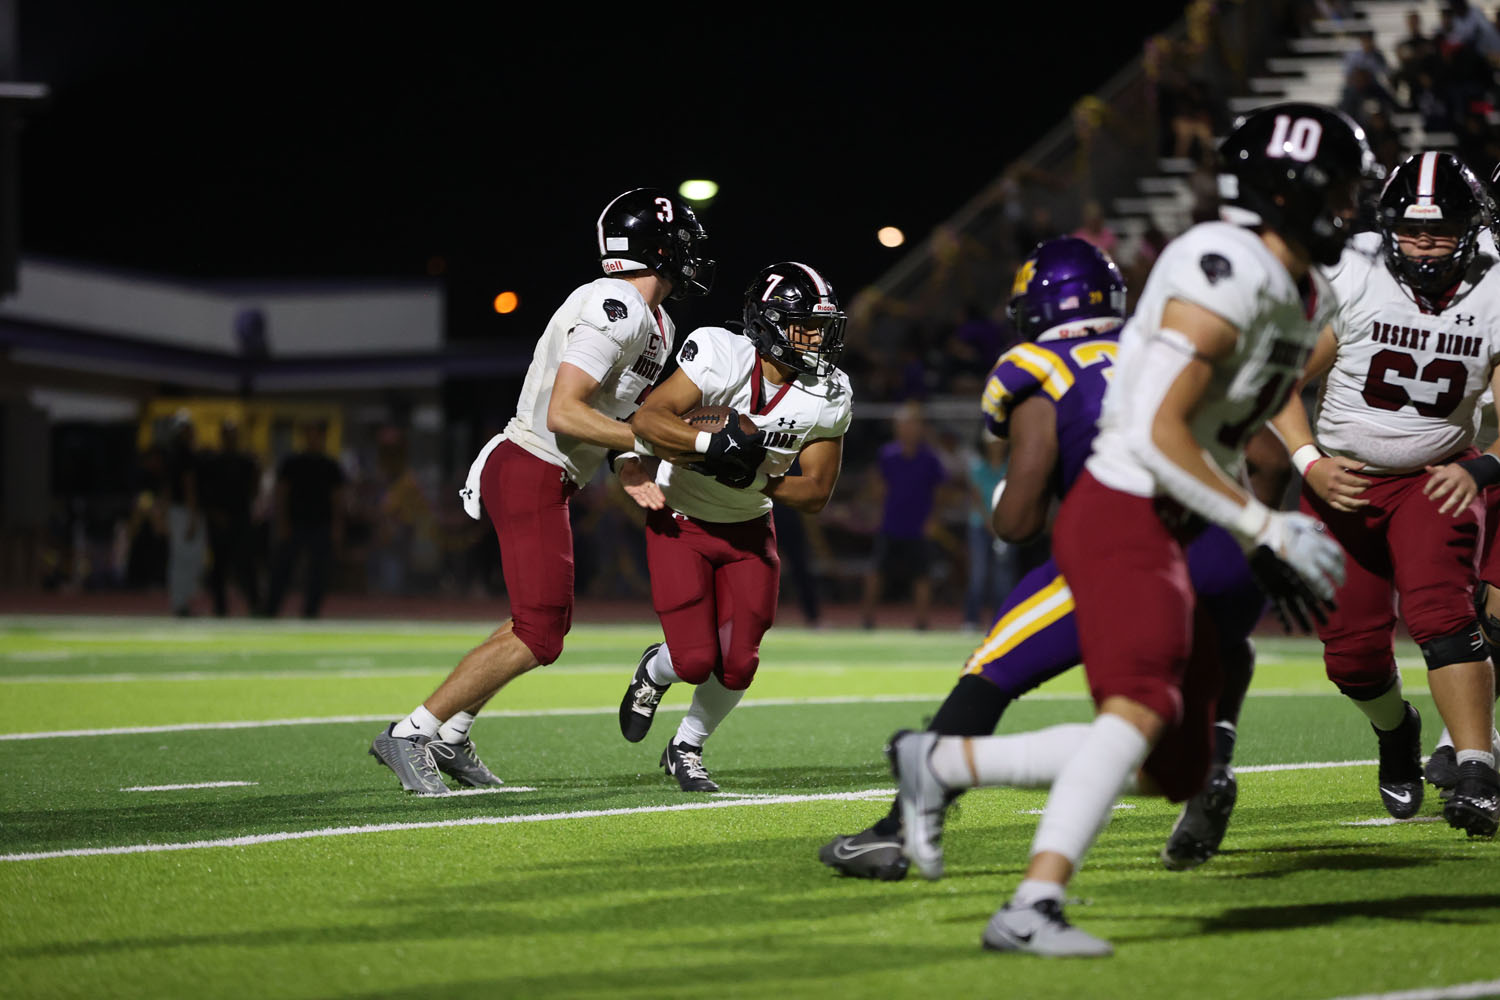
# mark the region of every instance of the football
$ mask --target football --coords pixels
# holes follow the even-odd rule
[[[680,415],[682,419],[697,429],[713,433],[723,429],[732,407],[721,406],[701,406]],[[759,428],[748,414],[741,412],[739,416],[740,429],[747,435],[756,433]]]

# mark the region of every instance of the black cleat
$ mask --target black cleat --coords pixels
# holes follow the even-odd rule
[[[663,643],[658,642],[648,645],[641,655],[635,672],[620,705],[619,718],[622,735],[632,743],[639,742],[647,735],[662,697],[671,685],[659,686],[650,680],[646,665]]]
[[[668,775],[675,777],[683,791],[694,792],[718,792],[720,787],[711,779],[702,761],[702,748],[673,741],[663,752],[660,763]]]
[[[1458,779],[1458,766],[1455,749],[1451,746],[1439,746],[1433,751],[1424,768],[1424,774],[1428,783],[1445,792],[1452,790]]]
[[[909,863],[903,852],[903,843],[900,835],[880,835],[872,827],[853,835],[839,835],[819,849],[819,861],[845,876],[886,881],[897,881],[905,878]]]
[[[1407,819],[1416,814],[1422,805],[1424,790],[1421,757],[1421,729],[1420,714],[1408,701],[1405,705],[1405,718],[1396,729],[1389,731],[1375,729],[1379,746],[1378,785],[1381,799],[1390,816],[1399,819]]]
[[[1500,823],[1500,776],[1495,769],[1477,760],[1470,760],[1458,765],[1458,778],[1443,808],[1443,816],[1452,827],[1464,830],[1470,836],[1494,836]]]
[[[1233,772],[1227,764],[1214,765],[1203,789],[1186,803],[1160,855],[1165,867],[1173,871],[1185,871],[1201,865],[1217,853],[1237,798],[1237,782]]]

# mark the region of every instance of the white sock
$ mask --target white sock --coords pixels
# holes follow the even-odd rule
[[[1453,748],[1453,741],[1450,733],[1446,725],[1442,731],[1439,739],[1436,745],[1437,748],[1446,747]]]
[[[1038,902],[1050,899],[1061,903],[1064,896],[1064,887],[1059,883],[1034,879],[1025,879],[1017,887],[1011,899],[1011,905],[1015,908],[1027,908]]]
[[[432,738],[436,737],[441,724],[440,720],[423,706],[419,705],[408,717],[395,724],[391,735],[400,738],[404,738],[419,734]]]
[[[658,686],[665,686],[675,683],[680,680],[673,669],[670,653],[666,644],[662,643],[647,664],[647,673],[650,680]]]
[[[452,744],[462,744],[467,741],[469,732],[475,719],[475,715],[470,713],[461,711],[443,723],[438,732],[438,738],[444,742]]]
[[[1367,717],[1377,729],[1388,732],[1399,727],[1405,718],[1405,704],[1399,677],[1389,690],[1373,700],[1351,700]]]
[[[1089,727],[1086,737],[1056,779],[1034,838],[1031,853],[1055,852],[1068,859],[1077,871],[1083,856],[1111,816],[1112,808],[1128,778],[1138,770],[1151,747],[1142,733],[1122,717],[1104,712]]]
[[[706,681],[696,686],[690,708],[678,729],[674,742],[701,747],[722,721],[743,698],[744,692],[727,689],[713,674]]]
[[[1026,788],[1050,786],[1081,744],[1089,728],[1088,724],[1077,723],[1060,725],[1037,731],[1010,735],[982,737],[942,737],[937,740],[929,760],[933,772],[944,785],[950,788],[991,787],[997,785]]]
[[[1496,756],[1493,752],[1480,750],[1458,750],[1456,754],[1457,762],[1460,766],[1470,760],[1480,760],[1487,766],[1491,768],[1495,767]]]

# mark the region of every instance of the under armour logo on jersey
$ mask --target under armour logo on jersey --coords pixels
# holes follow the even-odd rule
[[[1200,259],[1200,267],[1211,285],[1216,284],[1219,279],[1232,276],[1232,268],[1228,259],[1217,253],[1211,252],[1203,255]]]
[[[1472,315],[1467,315],[1457,314],[1454,318],[1455,323],[1473,326],[1475,326],[1476,316]]]
[[[611,321],[618,322],[626,318],[628,314],[628,309],[626,305],[618,300],[611,298],[603,301],[603,308],[607,315]]]
[[[680,360],[683,362],[690,362],[695,358],[698,351],[698,346],[695,340],[689,339],[683,346],[680,353]]]
[[[792,418],[784,417],[777,417],[777,427],[790,427],[794,426],[795,422]]]

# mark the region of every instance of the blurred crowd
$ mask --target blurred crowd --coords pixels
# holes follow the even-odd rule
[[[1248,7],[1235,0],[1192,0],[1181,30],[1145,41],[1134,91],[1082,97],[1071,110],[1068,139],[1046,162],[1012,164],[983,195],[962,226],[942,225],[929,235],[923,267],[897,286],[864,288],[845,302],[850,320],[843,364],[854,386],[856,419],[846,442],[845,471],[832,505],[817,519],[777,509],[787,593],[808,623],[818,623],[824,600],[854,603],[873,627],[882,601],[907,599],[900,624],[926,627],[933,602],[962,607],[965,625],[982,626],[1029,558],[996,542],[986,526],[990,497],[1004,473],[1004,453],[981,435],[977,404],[989,367],[1017,337],[1006,311],[1014,269],[1040,240],[1075,234],[1116,257],[1134,300],[1164,245],[1183,228],[1218,215],[1214,143],[1230,125],[1229,95],[1248,92],[1245,46],[1236,40]],[[193,449],[190,427],[177,426],[140,456],[129,503],[118,509],[60,504],[49,541],[51,585],[161,588],[172,612],[280,614],[290,592],[301,596],[292,610],[316,617],[325,592],[500,594],[503,589],[491,528],[464,516],[454,498],[464,468],[440,471],[437,460],[411,461],[407,429],[376,428],[368,446],[327,454],[316,426],[305,427],[300,449],[268,463],[239,451],[231,428],[212,452]],[[1364,125],[1378,158],[1389,168],[1409,152],[1402,135],[1417,115],[1429,143],[1441,137],[1483,177],[1500,161],[1495,125],[1500,119],[1500,12],[1453,0],[1430,25],[1414,9],[1394,50],[1383,51],[1345,0],[1298,0],[1270,32],[1277,40],[1308,35],[1314,23],[1350,23],[1341,92],[1328,97]],[[573,499],[578,592],[591,598],[646,599],[643,516],[611,477],[603,476]],[[1134,151],[1134,163],[1182,177],[1189,197],[1169,226],[1158,213],[1118,232],[1110,208],[1119,193],[1121,150]]]

